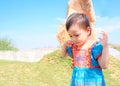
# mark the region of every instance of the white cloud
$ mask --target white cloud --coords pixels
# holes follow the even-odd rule
[[[120,17],[106,17],[96,16],[96,20],[95,29],[96,29],[97,37],[101,37],[101,34],[99,34],[101,30],[103,30],[107,32],[109,37],[109,43],[120,44],[120,39],[119,41],[120,34],[119,29],[120,31]]]
[[[9,32],[8,30],[7,32],[2,32],[0,33],[0,38],[5,38],[5,39],[8,39],[11,40],[13,43],[15,43],[15,39],[17,39],[20,38],[17,36],[17,34],[15,34],[15,32]],[[21,37],[20,37],[21,38]],[[22,38],[23,38],[23,37]]]
[[[52,24],[47,27],[52,28],[58,28],[59,25],[55,24],[57,25],[54,24]]]
[[[1,34],[0,32],[0,37],[6,37],[9,36],[7,37],[14,35],[14,32],[2,32]]]
[[[61,22],[64,22],[66,20],[63,18],[57,18],[55,19]]]
[[[111,33],[113,30],[117,30],[120,29],[120,17],[114,17],[108,18],[110,17],[104,17],[96,16],[96,29],[98,30],[102,29],[106,31],[107,32]]]
[[[59,26],[60,24],[65,22],[65,19],[63,18],[58,18],[60,17],[56,18],[56,20],[60,22],[59,24],[52,24],[47,27],[51,28],[59,28]]]

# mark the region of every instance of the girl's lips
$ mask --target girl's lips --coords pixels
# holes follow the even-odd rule
[[[74,42],[74,44],[80,44],[82,42]]]
[[[74,45],[79,46],[83,46],[85,42],[78,42],[74,43]]]
[[[81,45],[81,43],[79,42],[75,43],[73,44],[75,45]]]

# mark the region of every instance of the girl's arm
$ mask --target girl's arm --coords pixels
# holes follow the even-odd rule
[[[65,42],[62,46],[62,56],[65,57],[68,55],[67,52],[67,46],[71,46],[73,44],[72,40],[69,40]]]
[[[67,45],[66,47],[64,43],[62,46],[62,56],[65,57],[67,56]]]
[[[102,33],[101,33],[103,36],[103,38],[100,38],[100,40],[103,45],[103,49],[102,54],[100,58],[98,58],[98,61],[100,65],[100,67],[104,69],[108,67],[109,61],[109,56],[107,55],[109,55],[108,51],[109,53],[108,46],[108,37],[106,32],[102,31]]]

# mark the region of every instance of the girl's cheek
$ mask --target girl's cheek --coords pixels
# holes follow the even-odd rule
[[[79,36],[77,40],[81,40]]]

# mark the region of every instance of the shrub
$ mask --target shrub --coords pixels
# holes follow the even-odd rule
[[[18,49],[14,47],[11,41],[11,40],[5,38],[1,38],[0,41],[0,50],[18,50]]]

